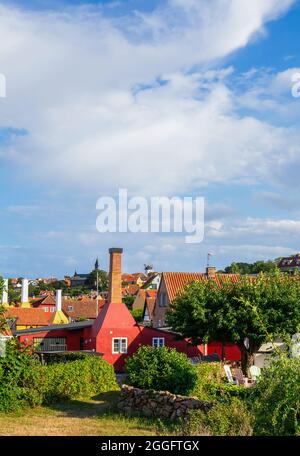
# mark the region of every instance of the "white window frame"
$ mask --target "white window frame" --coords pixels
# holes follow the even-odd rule
[[[152,347],[157,348],[161,348],[165,346],[165,338],[163,337],[156,337],[152,338]],[[162,344],[160,343],[162,340]]]
[[[128,348],[128,338],[126,337],[115,337],[117,338],[112,338],[112,353],[115,354],[127,354]],[[115,350],[115,341],[117,341],[119,342],[119,346],[118,350]],[[122,346],[122,342],[125,341],[126,348],[124,349]]]
[[[44,312],[47,313],[49,312],[49,307],[44,307]]]
[[[74,311],[74,307],[72,306],[68,306],[67,309],[68,312],[73,312]]]

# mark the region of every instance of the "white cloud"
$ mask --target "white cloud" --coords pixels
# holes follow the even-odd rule
[[[44,185],[48,179],[56,185],[84,187],[94,192],[109,192],[122,186],[140,193],[174,193],[213,182],[236,181],[248,182],[272,177],[272,167],[281,160],[289,160],[292,134],[288,129],[280,129],[251,117],[237,116],[234,94],[226,87],[226,76],[233,70],[205,71],[189,76],[185,71],[195,65],[211,66],[214,61],[247,44],[257,33],[261,32],[266,21],[276,18],[290,7],[292,0],[245,0],[241,8],[241,0],[187,1],[174,0],[155,11],[117,20],[103,17],[96,9],[82,8],[67,10],[63,13],[37,12],[23,12],[17,9],[0,6],[0,44],[1,70],[8,78],[8,98],[0,105],[0,124],[28,129],[28,136],[19,138],[13,157],[37,178],[42,177]],[[148,84],[147,90],[134,91],[139,84]]]

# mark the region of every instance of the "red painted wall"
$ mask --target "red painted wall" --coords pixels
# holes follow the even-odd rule
[[[239,361],[241,358],[241,354],[239,349],[237,345],[231,343],[227,343],[222,349],[222,343],[218,342],[210,342],[207,346],[207,355],[211,355],[215,353],[219,355],[220,359],[222,359],[222,355],[224,356],[224,360],[229,361]]]
[[[19,336],[20,342],[26,345],[32,345],[34,338],[57,337],[65,337],[67,344],[67,351],[76,351],[80,350],[80,339],[83,335],[82,329],[77,331],[59,330],[55,330],[53,331],[42,331],[38,333],[27,334]]]

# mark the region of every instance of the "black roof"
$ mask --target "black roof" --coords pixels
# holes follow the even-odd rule
[[[94,322],[94,320],[87,320],[85,321],[77,322],[66,324],[59,324],[40,327],[36,328],[32,328],[14,331],[13,330],[13,335],[23,335],[35,333],[45,332],[59,330],[65,329],[68,330],[77,330],[92,326]]]

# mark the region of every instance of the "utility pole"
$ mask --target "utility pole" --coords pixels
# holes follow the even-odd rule
[[[97,292],[96,301],[96,305],[97,307],[96,312],[97,317],[98,315],[98,308],[99,310],[98,303],[98,297],[99,287],[98,272],[98,268],[96,271],[96,294]]]

